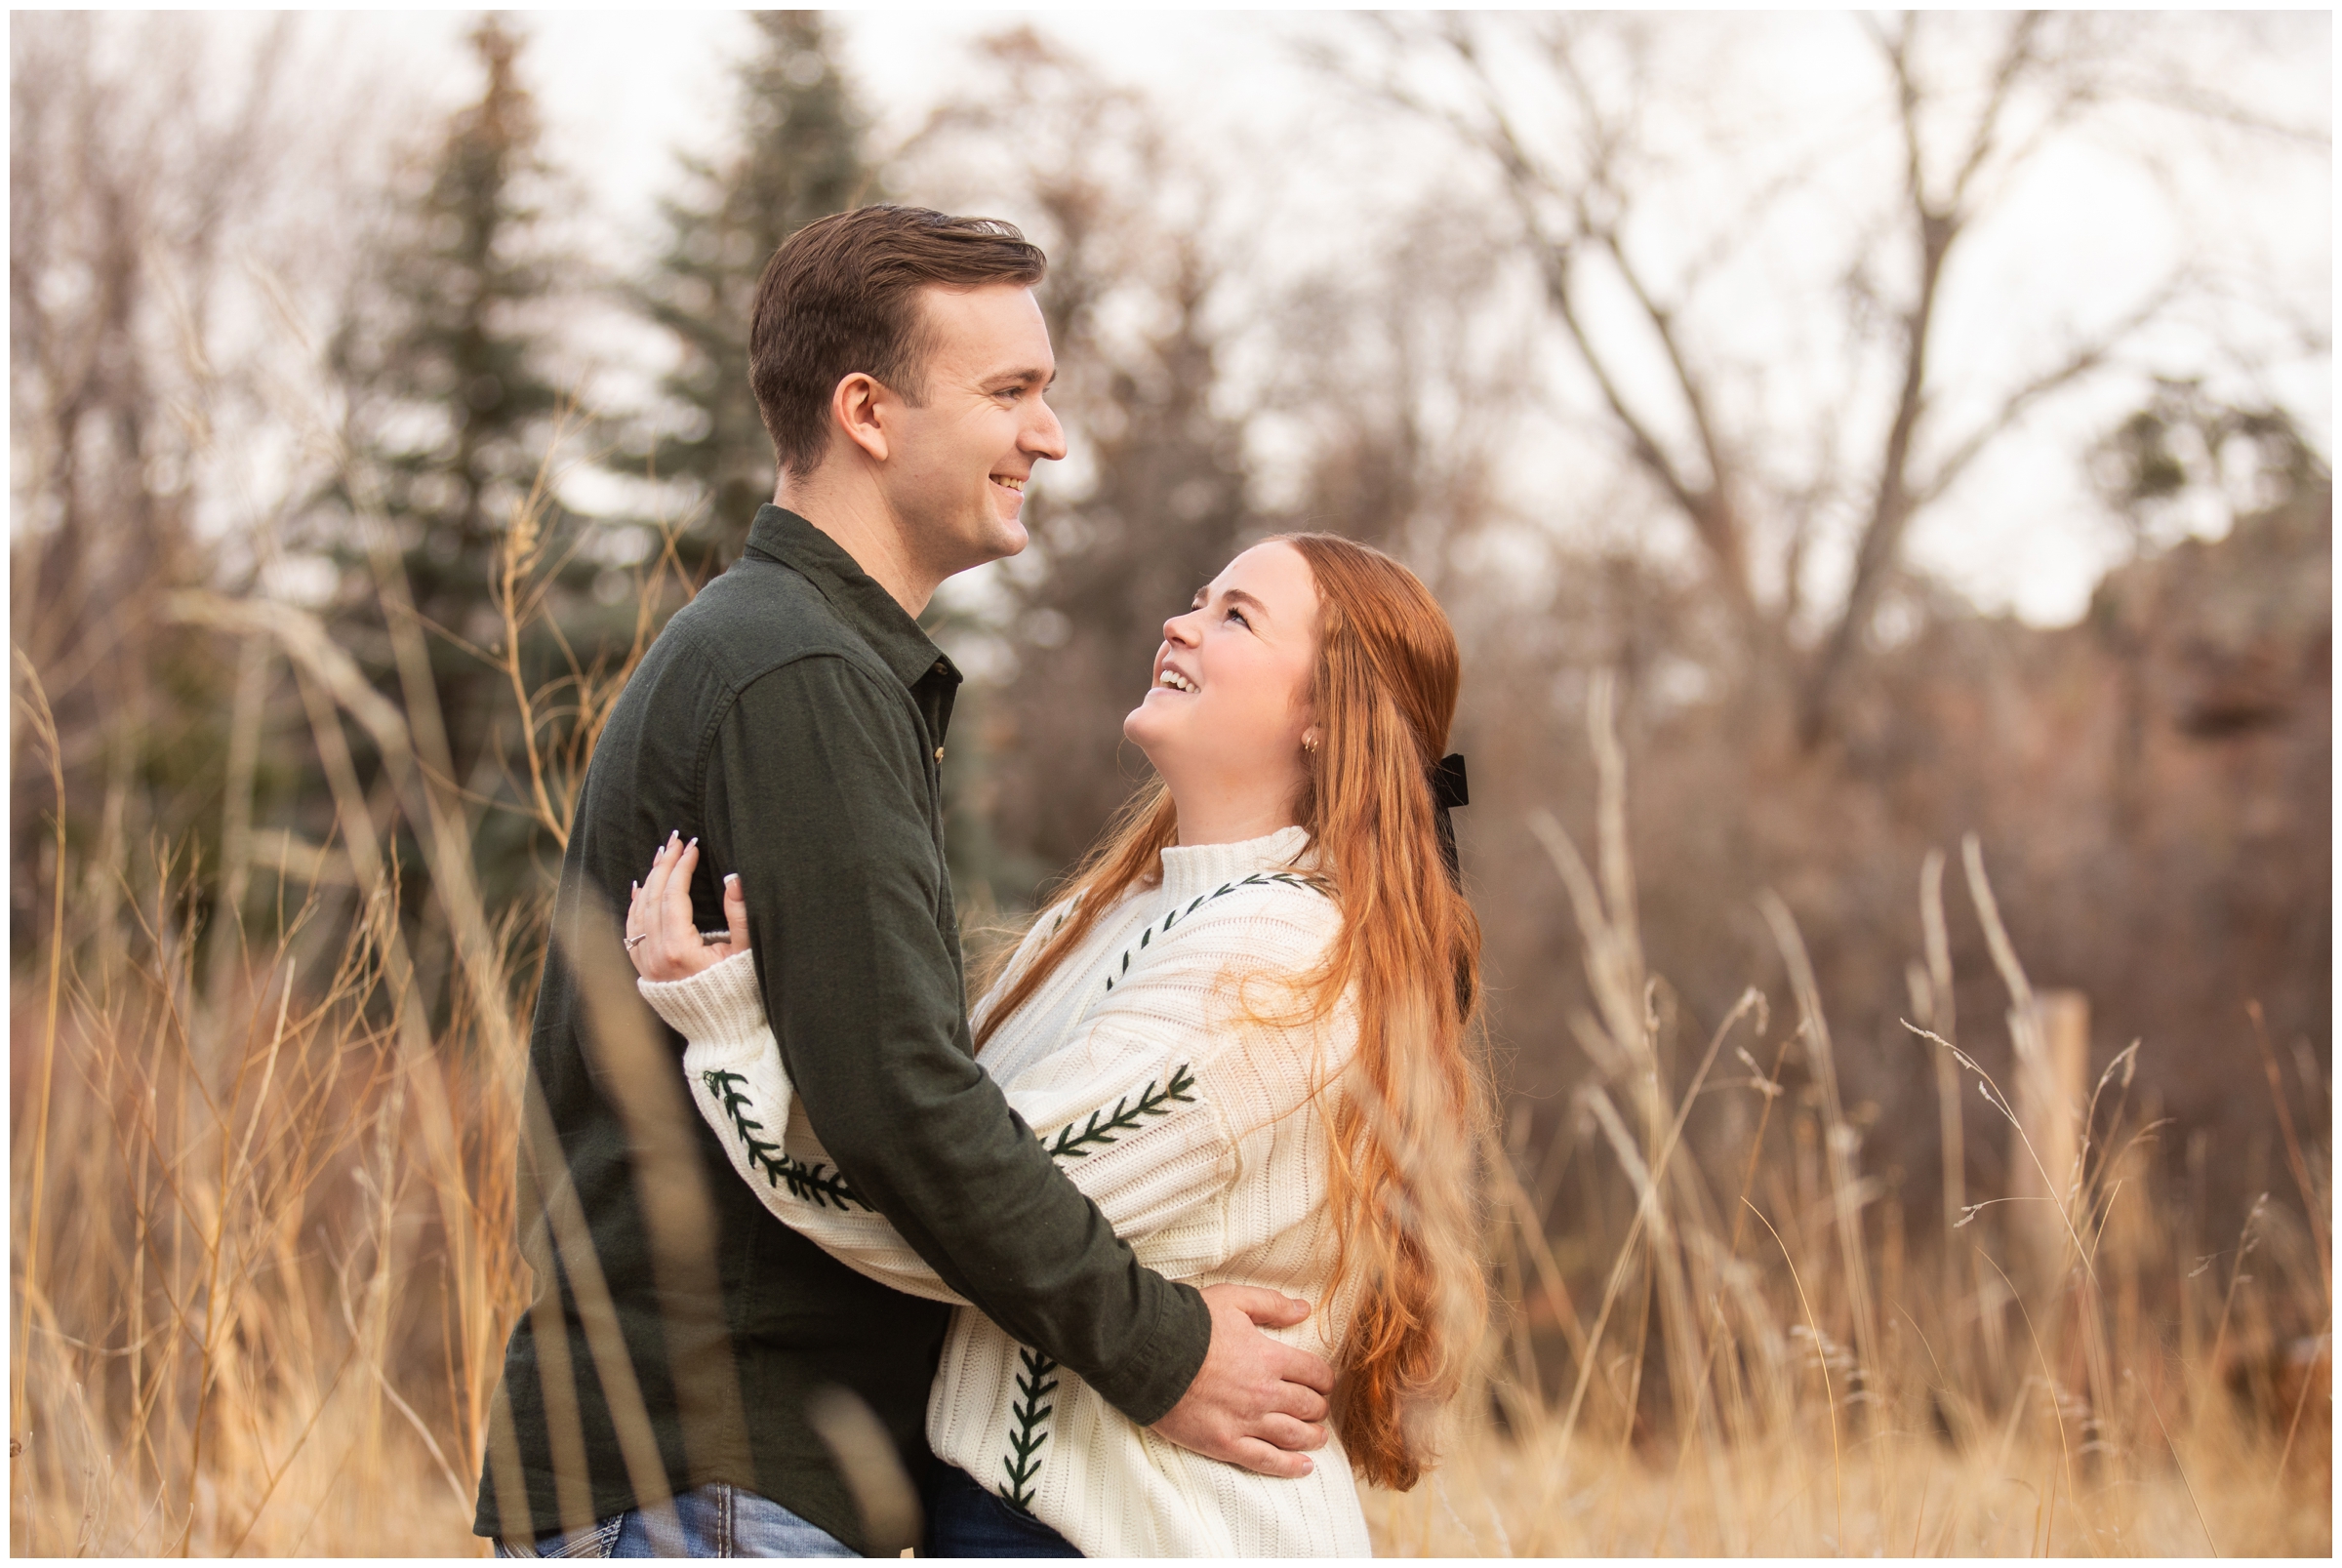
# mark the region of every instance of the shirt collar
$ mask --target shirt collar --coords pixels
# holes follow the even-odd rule
[[[774,503],[761,505],[749,531],[747,549],[787,566],[808,579],[908,688],[930,675],[942,675],[955,688],[963,676],[891,594],[868,575],[844,548],[802,517]]]

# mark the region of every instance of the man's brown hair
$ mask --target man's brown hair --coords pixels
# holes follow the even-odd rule
[[[833,215],[804,226],[775,252],[759,280],[749,341],[750,380],[761,417],[785,471],[800,479],[813,470],[827,449],[830,397],[841,379],[861,371],[916,406],[923,400],[926,361],[934,345],[917,296],[927,286],[1036,285],[1045,274],[1046,256],[1005,221],[951,216],[921,208],[882,203]]]

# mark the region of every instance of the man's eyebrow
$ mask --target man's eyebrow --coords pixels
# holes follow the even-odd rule
[[[992,384],[1002,384],[1013,383],[1029,385],[1038,382],[1045,388],[1054,384],[1058,373],[1053,369],[1046,372],[1036,366],[1025,369],[1001,372],[987,380]]]

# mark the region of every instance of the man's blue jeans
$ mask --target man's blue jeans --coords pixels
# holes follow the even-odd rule
[[[772,1501],[725,1482],[696,1488],[675,1499],[673,1510],[631,1510],[601,1520],[578,1534],[550,1533],[525,1545],[499,1541],[495,1552],[501,1557],[853,1557],[857,1555],[834,1538]]]

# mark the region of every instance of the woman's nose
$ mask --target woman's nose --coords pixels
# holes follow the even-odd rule
[[[1191,619],[1193,611],[1184,615],[1168,618],[1162,626],[1165,642],[1186,646],[1193,646],[1196,640],[1187,623]]]

